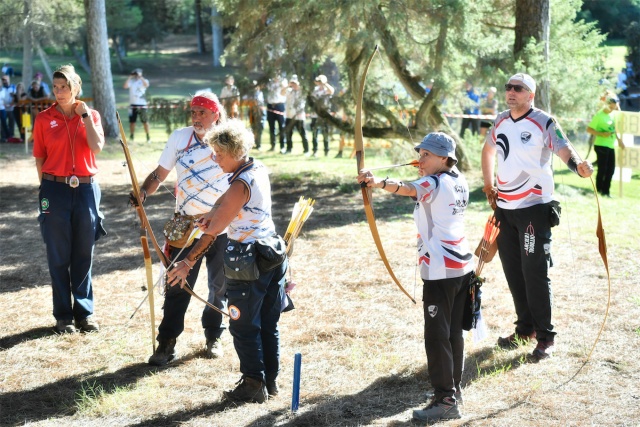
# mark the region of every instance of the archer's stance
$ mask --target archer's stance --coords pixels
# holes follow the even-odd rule
[[[362,170],[357,179],[369,187],[380,188],[395,194],[415,199],[414,220],[419,231],[418,249],[421,277],[423,281],[423,295],[425,324],[424,335],[430,381],[434,388],[434,395],[430,404],[423,410],[413,411],[414,419],[433,422],[442,419],[461,418],[458,404],[461,400],[461,380],[464,362],[464,344],[462,326],[466,294],[472,278],[473,257],[465,236],[463,218],[469,199],[469,190],[466,180],[456,167],[455,140],[443,133],[435,132],[427,135],[415,149],[419,155],[419,179],[409,183],[396,180],[378,178],[366,169]]]
[[[205,134],[219,124],[226,120],[226,114],[222,105],[215,94],[207,91],[193,97],[190,105],[192,126],[175,130],[169,137],[156,169],[146,178],[141,188],[141,195],[143,204],[148,195],[152,195],[175,167],[177,173],[176,198],[176,218],[185,221],[193,221],[209,211],[228,188],[229,175],[222,170],[213,159],[214,155],[213,150],[204,140]],[[179,287],[168,287],[165,294],[164,308],[164,317],[158,329],[158,347],[149,360],[149,364],[161,366],[171,362],[176,356],[175,346],[177,338],[184,330],[184,318],[190,301],[191,295]],[[223,271],[223,256],[225,245],[226,230],[222,230],[220,239],[205,252],[204,257],[192,263],[187,281],[191,287],[195,286],[203,258],[206,258],[209,291],[208,302],[226,312],[225,281]],[[206,354],[208,358],[218,358],[224,354],[220,338],[226,327],[221,314],[206,306],[201,316],[206,340]],[[185,243],[180,240],[172,241],[172,232],[167,236],[168,256],[171,260],[179,254],[175,261],[183,260],[191,247],[196,246],[197,240],[180,253]]]
[[[536,85],[534,79],[527,74],[517,73],[511,77],[505,87],[506,102],[509,108],[496,117],[492,130],[487,136],[482,153],[483,189],[491,206],[495,209],[495,219],[500,222],[500,233],[497,238],[499,254],[507,282],[513,298],[517,317],[515,332],[507,337],[498,338],[498,346],[505,348],[515,348],[536,337],[537,346],[529,358],[535,362],[549,357],[553,353],[555,332],[551,323],[552,299],[548,269],[551,265],[551,227],[559,223],[559,212],[552,198],[554,184],[551,159],[553,154],[558,155],[571,170],[583,178],[591,176],[593,169],[589,162],[581,160],[553,117],[541,110],[533,107]],[[497,188],[494,184],[494,166],[496,153],[498,157],[496,176]]]

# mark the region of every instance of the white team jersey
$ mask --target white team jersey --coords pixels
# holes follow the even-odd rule
[[[465,234],[463,216],[469,201],[469,189],[466,181],[454,166],[451,172],[423,177],[409,184],[417,190],[417,200],[414,212],[414,220],[418,229],[418,250],[421,278],[425,280],[435,280],[460,277],[473,270],[473,255],[470,250]]]
[[[548,203],[552,200],[554,185],[552,170],[552,154],[567,146],[569,142],[560,127],[550,115],[536,108],[532,108],[528,113],[515,121],[511,118],[509,110],[500,113],[496,118],[491,132],[487,137],[485,143],[494,146],[497,150],[498,157],[496,178],[497,182],[498,196],[497,205],[502,208],[510,210],[529,207],[537,204]]]
[[[158,163],[162,167],[168,170],[176,168],[177,180],[176,202],[178,211],[187,215],[197,215],[204,214],[210,211],[218,199],[229,187],[228,181],[230,174],[224,173],[214,159],[214,152],[210,146],[199,139],[195,133],[193,127],[185,127],[174,131],[170,136]]]
[[[129,83],[129,103],[132,105],[148,105],[145,97],[146,89],[143,82],[143,78],[135,80],[132,79]]]
[[[245,184],[250,193],[249,199],[237,216],[233,219],[228,228],[228,239],[235,240],[241,242],[249,243],[275,234],[275,226],[271,214],[271,190],[268,170],[264,164],[251,158],[252,166],[248,169],[234,174],[238,180]]]

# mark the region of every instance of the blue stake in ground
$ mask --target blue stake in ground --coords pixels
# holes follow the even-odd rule
[[[299,406],[300,383],[301,371],[301,353],[295,353],[294,364],[293,387],[292,397],[292,401],[291,408],[292,412],[296,412],[298,410]]]

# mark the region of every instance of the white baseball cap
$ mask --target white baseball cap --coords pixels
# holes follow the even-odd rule
[[[509,81],[518,81],[524,84],[531,92],[535,94],[536,90],[536,83],[534,79],[529,75],[524,73],[518,73],[510,77]]]

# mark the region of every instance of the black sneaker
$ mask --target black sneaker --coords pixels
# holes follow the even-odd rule
[[[461,416],[458,405],[454,397],[446,397],[439,400],[433,400],[427,407],[422,410],[413,410],[413,419],[422,421],[435,422],[439,420],[456,419],[462,418]]]
[[[259,403],[263,403],[269,398],[265,384],[260,380],[243,376],[238,382],[236,387],[232,390],[223,392],[224,397],[229,400],[236,401]]]
[[[176,355],[175,346],[176,342],[176,338],[172,338],[168,339],[158,339],[159,344],[154,353],[149,359],[148,362],[150,365],[159,366],[163,366],[169,363],[175,359]]]
[[[78,321],[75,322],[75,327],[83,332],[98,332],[99,330],[99,326],[98,324],[93,317],[94,316],[88,316],[88,317],[82,320]]]
[[[503,349],[515,349],[521,346],[529,343],[532,339],[536,337],[536,333],[535,331],[530,334],[526,335],[515,332],[507,337],[500,337],[497,342],[498,346]]]
[[[554,350],[554,341],[538,341],[536,348],[533,351],[528,357],[529,361],[536,363],[542,360],[549,358],[552,354]]]
[[[279,388],[278,386],[277,379],[273,379],[275,380],[268,380],[266,384],[266,387],[269,398],[277,396],[279,392]]]
[[[73,324],[73,320],[57,320],[56,323],[55,329],[57,333],[61,334],[70,333],[75,333],[76,329]]]
[[[206,354],[207,358],[211,359],[215,359],[220,358],[225,354],[223,349],[221,340],[219,338],[212,340],[207,340],[206,345]]]

